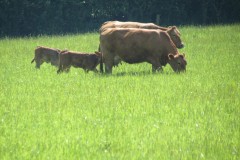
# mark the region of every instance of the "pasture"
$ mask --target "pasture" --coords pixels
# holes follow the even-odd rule
[[[4,38],[0,40],[0,159],[102,159],[217,159],[240,159],[240,64],[240,24],[231,25],[199,27],[190,26],[180,27],[181,37],[185,44],[185,48],[181,49],[180,53],[185,53],[188,64],[186,73],[175,74],[169,65],[163,68],[163,73],[151,74],[151,64],[144,63],[131,65],[124,63],[113,69],[113,75],[102,75],[91,72],[87,74],[81,69],[71,68],[70,72],[57,75],[57,69],[49,64],[43,64],[40,70],[35,69],[35,64],[30,63],[34,55],[34,49],[39,45],[55,48],[77,51],[92,52],[98,49],[99,39],[98,33],[90,33],[74,35],[29,37],[23,38]]]

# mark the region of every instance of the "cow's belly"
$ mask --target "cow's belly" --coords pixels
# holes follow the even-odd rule
[[[130,59],[132,58],[126,59],[127,58],[123,59],[123,61],[129,63],[130,64],[139,63],[146,62],[146,59],[142,59],[138,58]]]
[[[123,51],[116,54],[123,60],[123,61],[131,64],[136,63],[146,62],[149,56],[152,56],[146,51]]]

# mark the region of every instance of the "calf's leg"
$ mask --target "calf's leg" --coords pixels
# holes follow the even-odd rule
[[[36,60],[36,66],[34,66],[38,69],[40,69],[40,67],[43,63],[43,61],[41,60]]]

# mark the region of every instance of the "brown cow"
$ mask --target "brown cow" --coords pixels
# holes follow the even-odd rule
[[[58,73],[63,72],[61,71],[66,71],[68,72],[71,66],[78,68],[80,68],[84,69],[85,72],[91,71],[98,72],[96,68],[96,66],[100,63],[102,56],[103,55],[99,52],[95,52],[95,54],[89,53],[83,53],[71,51],[64,51],[59,54],[59,68],[57,72]]]
[[[156,25],[153,23],[148,23],[132,22],[128,21],[130,22],[112,21],[108,21],[104,23],[103,23],[100,29],[99,28],[100,33],[107,29],[108,28],[131,28],[148,29],[158,29],[163,31],[167,31],[171,39],[176,46],[176,47],[180,49],[184,47],[184,45],[180,37],[181,34],[180,33],[176,26],[163,27]],[[114,60],[114,65],[112,66],[118,66],[119,63],[121,63],[121,61],[120,57],[115,57]],[[100,51],[100,45],[98,50]]]
[[[152,64],[152,71],[154,72],[160,70],[162,70],[162,66],[165,66],[168,62],[176,73],[180,71],[185,71],[186,67],[186,61],[184,55],[180,55],[176,47],[172,41],[167,31],[155,30],[144,29],[124,28],[108,28],[100,34],[100,46],[104,64],[105,64],[105,69],[107,73],[112,73],[112,68],[114,64],[114,59],[116,56],[121,58],[124,61],[131,64],[134,63],[147,62]],[[101,72],[103,72],[102,63],[100,67],[101,68]]]
[[[159,26],[154,24],[155,23],[148,23],[132,22],[128,22],[112,21],[108,21],[104,23],[103,23],[99,31],[100,31],[100,33],[104,31],[108,28],[132,28],[149,29],[158,29],[163,31],[167,31],[171,39],[176,46],[176,47],[180,49],[184,47],[184,45],[181,40],[180,35],[180,33],[176,26],[172,26],[168,27],[169,28]]]
[[[60,51],[59,49],[55,49],[41,46],[37,46],[37,48],[35,50],[35,56],[31,62],[32,64],[35,60],[36,64],[36,68],[40,69],[41,64],[45,63],[43,62],[49,63],[50,61],[51,65],[58,67],[59,65],[59,59],[58,54],[59,56]]]

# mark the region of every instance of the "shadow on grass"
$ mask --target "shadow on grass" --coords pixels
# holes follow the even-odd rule
[[[104,74],[100,73],[96,74],[97,76],[102,77],[119,77],[132,76],[136,76],[140,77],[143,76],[158,75],[174,75],[185,74],[185,72],[180,73],[170,72],[159,72],[153,73],[150,71],[131,71],[129,72],[121,72],[110,74],[102,73]]]

